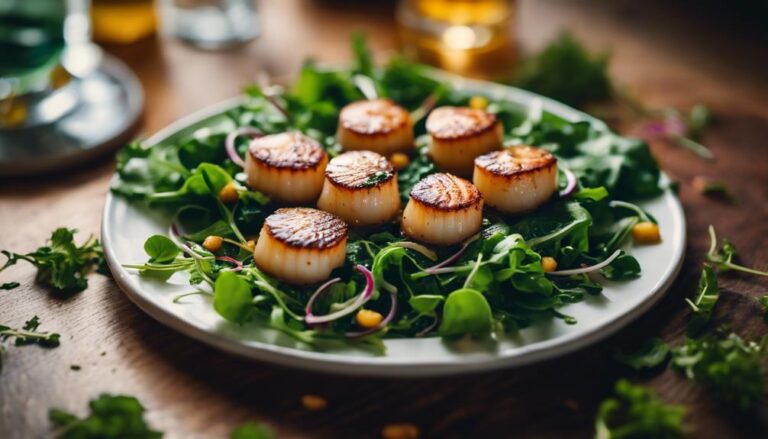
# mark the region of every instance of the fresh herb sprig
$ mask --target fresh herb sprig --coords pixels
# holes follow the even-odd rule
[[[768,271],[763,271],[737,264],[734,260],[736,257],[736,250],[732,243],[728,240],[724,239],[721,246],[718,249],[718,243],[715,229],[711,224],[708,229],[710,240],[710,248],[705,256],[705,260],[722,271],[737,271],[750,274],[762,276],[768,276]]]
[[[147,423],[144,418],[145,409],[136,397],[121,395],[102,394],[89,402],[90,413],[82,418],[61,409],[49,409],[49,419],[54,428],[52,433],[54,437],[64,439],[114,439],[125,438],[148,439],[158,439],[162,437],[163,433],[152,429]]]
[[[78,292],[88,287],[87,275],[95,268],[103,263],[103,251],[98,239],[92,236],[79,246],[74,241],[75,229],[58,228],[52,234],[47,245],[29,253],[23,254],[3,250],[2,254],[8,258],[4,265],[0,268],[0,272],[20,261],[27,261],[37,267],[36,281],[58,292],[66,294]]]
[[[666,364],[671,352],[669,345],[659,338],[654,337],[643,341],[632,349],[628,350],[619,350],[614,353],[613,358],[618,362],[636,371],[651,370]]]
[[[637,439],[641,438],[674,439],[683,437],[685,431],[684,420],[685,410],[682,406],[670,405],[666,404],[658,398],[652,390],[638,385],[634,385],[626,380],[621,380],[616,383],[615,390],[615,395],[603,401],[599,407],[595,425],[596,432],[595,439]]]
[[[688,331],[689,335],[696,335],[700,333],[710,320],[715,306],[719,298],[719,291],[717,278],[713,269],[709,265],[704,265],[698,285],[697,293],[693,299],[685,298],[692,311],[692,315],[689,322]]]
[[[33,344],[37,344],[44,347],[55,347],[59,345],[60,341],[60,334],[51,332],[47,332],[37,331],[40,324],[39,316],[35,316],[27,321],[21,329],[12,329],[10,326],[0,325],[0,340],[4,341],[10,338],[15,338],[14,345],[19,346]]]
[[[684,345],[673,350],[672,366],[683,373],[689,378],[712,389],[719,398],[743,411],[747,411],[756,407],[762,399],[765,386],[764,381],[763,359],[767,351],[768,336],[759,343],[745,341],[735,333],[727,333],[720,330],[705,335],[699,338],[688,339]]]

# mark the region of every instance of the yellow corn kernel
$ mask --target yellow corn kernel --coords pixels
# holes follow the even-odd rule
[[[252,253],[255,249],[256,245],[256,241],[254,240],[248,240],[245,245]]]
[[[546,256],[541,258],[541,265],[544,272],[552,272],[556,270],[557,268],[557,262],[554,258]]]
[[[658,225],[648,221],[646,221],[637,223],[632,229],[632,236],[635,242],[639,244],[654,244],[661,241],[660,229]]]
[[[375,311],[364,309],[360,309],[356,315],[356,322],[361,328],[370,329],[374,328],[380,324],[384,317],[379,313]]]
[[[232,204],[238,201],[239,197],[238,190],[237,192],[237,187],[234,181],[230,181],[221,189],[219,193],[219,197],[221,201],[227,204]]]
[[[315,395],[308,394],[301,397],[301,402],[302,406],[308,410],[313,411],[317,411],[325,409],[327,406],[327,401],[323,398],[319,396]]]
[[[488,104],[488,100],[485,97],[481,96],[474,96],[470,98],[469,102],[469,106],[470,108],[483,110],[487,108]]]
[[[419,429],[415,424],[404,423],[402,424],[390,424],[385,426],[382,430],[381,435],[383,439],[418,439],[420,433]]]
[[[202,244],[205,249],[211,252],[216,252],[221,249],[223,243],[223,239],[219,236],[213,235],[206,237]]]
[[[395,153],[390,156],[390,161],[396,169],[400,170],[406,168],[410,163],[410,159],[407,154],[401,153]]]

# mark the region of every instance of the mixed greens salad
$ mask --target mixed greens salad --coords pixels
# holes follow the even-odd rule
[[[426,67],[395,57],[382,68],[375,68],[362,39],[353,43],[355,59],[350,68],[330,71],[307,61],[293,86],[284,91],[274,86],[248,86],[243,104],[226,113],[226,123],[199,130],[184,139],[150,146],[137,141],[125,147],[118,156],[117,176],[111,191],[173,217],[173,225],[167,236],[151,236],[144,245],[149,260],[125,267],[139,270],[141,275],[166,280],[175,273],[186,273],[199,294],[211,294],[213,307],[224,319],[236,323],[263,322],[319,349],[348,344],[382,348],[382,337],[477,336],[516,331],[540,319],[559,318],[575,325],[576,320],[558,311],[561,307],[601,293],[600,279],[628,280],[641,275],[639,262],[624,250],[637,223],[654,224],[655,220],[632,202],[661,194],[665,190],[657,163],[642,140],[623,138],[591,120],[571,122],[542,110],[535,102],[529,109],[489,96],[480,97],[457,90]],[[505,146],[523,144],[544,147],[559,159],[561,193],[532,214],[510,218],[486,208],[481,233],[459,246],[444,248],[407,241],[394,223],[372,229],[354,229],[350,232],[345,265],[333,274],[340,280],[323,286],[297,287],[273,279],[253,264],[252,246],[266,216],[279,207],[263,194],[247,189],[243,172],[224,150],[229,132],[250,127],[266,134],[297,130],[318,140],[332,158],[341,152],[335,137],[339,111],[345,104],[366,98],[357,85],[361,75],[371,79],[379,96],[388,98],[413,112],[417,149],[396,177],[404,202],[415,182],[438,170],[426,154],[425,117],[431,107],[445,105],[465,106],[478,100],[505,125]],[[354,315],[363,308],[385,316],[377,326],[362,331]],[[223,203],[219,192],[233,180],[238,184],[236,203]],[[209,236],[222,237],[221,248],[215,254],[201,245]],[[242,157],[249,140],[242,135],[233,144]],[[542,257],[556,261],[557,271],[544,270]],[[318,323],[307,315],[333,315],[339,318]]]

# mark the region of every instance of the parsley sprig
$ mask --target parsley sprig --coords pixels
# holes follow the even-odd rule
[[[75,229],[58,228],[53,233],[47,245],[39,248],[32,252],[24,254],[3,250],[2,254],[8,258],[6,262],[0,269],[1,271],[21,261],[26,261],[36,266],[38,270],[35,281],[52,288],[56,291],[67,294],[82,291],[87,287],[87,275],[97,266],[103,263],[103,251],[98,239],[92,236],[79,246],[75,244],[74,239]]]
[[[688,339],[684,345],[673,350],[672,367],[683,372],[687,377],[712,389],[719,398],[743,411],[747,411],[757,406],[763,395],[764,381],[762,361],[768,347],[768,336],[759,343],[745,341],[735,333],[726,334],[722,329],[698,338]]]
[[[102,394],[97,398],[89,402],[90,413],[86,417],[80,418],[71,413],[56,408],[49,410],[49,418],[54,427],[54,437],[64,439],[110,439],[123,438],[154,439],[162,437],[162,433],[151,429],[144,419],[145,407],[133,396]]]
[[[40,324],[39,316],[35,316],[27,321],[21,329],[12,329],[11,327],[0,325],[0,339],[4,341],[10,338],[15,338],[15,345],[18,346],[33,344],[37,344],[46,347],[54,347],[59,345],[60,334],[51,332],[47,332],[37,331]]]
[[[626,380],[621,380],[616,383],[615,396],[604,400],[599,407],[595,425],[596,432],[595,439],[627,439],[642,438],[673,439],[682,437],[684,432],[683,421],[685,410],[682,406],[670,405],[666,404],[657,397],[653,391],[642,386],[632,384]]]

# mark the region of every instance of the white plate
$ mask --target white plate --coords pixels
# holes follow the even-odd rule
[[[446,343],[437,337],[418,339],[386,339],[386,354],[380,357],[356,349],[328,352],[318,352],[275,330],[256,324],[241,326],[228,323],[215,313],[208,298],[203,296],[190,296],[177,303],[172,301],[177,294],[193,290],[183,279],[169,284],[142,278],[120,265],[146,261],[142,243],[152,234],[165,234],[169,225],[168,219],[133,205],[120,197],[108,195],[103,218],[102,238],[107,260],[116,281],[132,301],[152,317],[175,330],[222,350],[254,359],[319,371],[359,375],[394,376],[431,376],[516,366],[563,355],[597,341],[615,332],[651,308],[671,285],[681,266],[685,245],[685,221],[681,205],[675,195],[668,191],[657,198],[641,204],[659,221],[664,241],[658,245],[633,247],[631,252],[639,261],[643,269],[641,278],[625,282],[605,282],[603,294],[563,308],[562,312],[575,317],[579,322],[571,326],[555,318],[522,330],[517,334],[499,340],[480,343],[466,341]],[[585,114],[551,100],[520,90],[496,84],[449,77],[458,89],[479,92],[528,107],[534,99],[542,99],[544,110],[574,121],[587,119],[598,123]],[[149,139],[147,144],[154,145],[173,137],[189,135],[198,128],[217,123],[222,112],[239,104],[236,98],[178,121]]]

